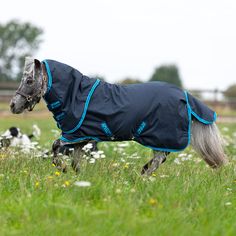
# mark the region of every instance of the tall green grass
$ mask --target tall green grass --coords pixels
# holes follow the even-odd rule
[[[93,165],[83,158],[81,172],[77,176],[70,167],[66,174],[60,173],[51,163],[50,158],[35,157],[34,153],[23,154],[18,150],[9,149],[0,152],[0,235],[118,235],[218,235],[236,235],[236,174],[235,169],[236,147],[236,124],[221,125],[221,129],[227,141],[226,151],[231,161],[229,165],[217,170],[212,170],[206,166],[190,148],[186,149],[182,154],[171,154],[166,161],[151,178],[144,178],[139,175],[142,166],[153,156],[150,150],[134,143],[129,143],[124,147],[117,143],[108,143],[100,144],[99,148],[104,151],[106,158],[97,160]],[[51,130],[56,128],[51,118],[35,118],[19,119],[14,117],[6,119],[0,119],[0,131],[4,130],[13,124],[17,124],[25,133],[30,133],[32,124],[36,123],[42,130],[40,145],[48,149],[55,138]],[[91,187],[79,187],[75,185],[76,181],[87,181],[91,183]]]

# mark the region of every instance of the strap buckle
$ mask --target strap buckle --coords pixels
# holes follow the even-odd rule
[[[31,102],[32,100],[32,96],[28,95],[30,96],[26,96],[26,98],[27,102]]]

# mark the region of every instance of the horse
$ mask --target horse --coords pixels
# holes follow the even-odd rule
[[[227,157],[224,152],[223,143],[220,133],[215,122],[217,117],[215,112],[189,93],[171,84],[160,82],[149,82],[141,84],[125,85],[112,84],[84,75],[74,68],[61,62],[50,60],[40,61],[34,58],[26,57],[21,83],[10,103],[11,112],[18,115],[25,110],[32,111],[43,96],[47,106],[48,110],[52,112],[58,127],[62,131],[61,137],[53,142],[52,147],[53,156],[52,161],[58,168],[66,171],[65,163],[60,159],[58,154],[63,147],[68,146],[75,149],[71,166],[77,173],[80,169],[80,161],[82,154],[82,149],[88,142],[115,141],[126,141],[133,140],[153,150],[153,158],[144,165],[141,171],[142,175],[150,175],[164,162],[170,153],[183,151],[190,143],[194,149],[210,167],[217,168],[228,162]]]

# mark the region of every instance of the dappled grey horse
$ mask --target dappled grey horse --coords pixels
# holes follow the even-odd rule
[[[94,78],[90,78],[82,74],[77,70],[60,62],[49,60],[40,61],[36,59],[26,58],[22,81],[10,105],[12,113],[18,114],[26,110],[32,111],[34,107],[43,97],[56,122],[58,127],[62,132],[60,138],[54,142],[52,148],[53,154],[53,162],[60,168],[65,169],[64,163],[60,159],[58,154],[63,146],[72,145],[75,149],[72,167],[78,172],[83,146],[89,142],[133,140],[153,150],[154,156],[148,163],[144,165],[141,173],[149,175],[158,168],[160,164],[164,162],[168,153],[184,150],[190,143],[211,168],[216,168],[227,162],[223,149],[221,137],[215,123],[216,115],[212,110],[188,93],[171,84],[160,82],[154,82],[130,85],[122,85],[110,84]]]

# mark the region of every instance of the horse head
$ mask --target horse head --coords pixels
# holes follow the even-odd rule
[[[43,67],[40,61],[32,58],[26,57],[25,60],[23,75],[20,85],[10,103],[10,108],[13,114],[19,114],[21,113],[25,110],[32,111],[34,107],[40,100],[46,90],[46,82],[43,75]]]

